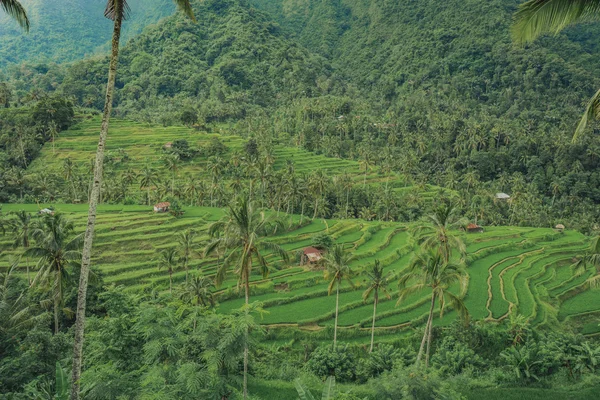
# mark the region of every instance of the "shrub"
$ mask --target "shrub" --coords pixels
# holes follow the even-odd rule
[[[310,359],[306,365],[308,370],[317,376],[323,379],[329,376],[334,376],[338,382],[348,382],[354,380],[355,376],[355,359],[353,355],[347,351],[347,346],[333,350],[330,346],[326,346],[319,348],[313,352]]]

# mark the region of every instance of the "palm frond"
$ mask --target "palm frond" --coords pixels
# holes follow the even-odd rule
[[[130,8],[126,0],[108,0],[105,9],[104,16],[108,19],[113,21],[118,18],[116,17],[120,14],[121,19],[126,20],[128,19],[130,12]]]
[[[577,141],[587,126],[589,120],[600,120],[600,89],[592,96],[587,105],[586,109],[577,127],[573,136],[573,142]]]
[[[600,2],[596,0],[530,0],[520,5],[514,16],[514,20],[511,30],[513,40],[518,43],[525,43],[530,42],[542,35],[548,33],[556,34],[568,26],[579,21],[592,20],[597,18],[600,11]]]
[[[184,12],[185,15],[189,17],[192,21],[196,22],[196,19],[194,15],[190,0],[174,0],[174,1],[179,9]]]
[[[26,11],[19,1],[15,0],[0,0],[0,7],[12,18],[27,32],[29,32],[30,26],[30,22],[28,17]]]

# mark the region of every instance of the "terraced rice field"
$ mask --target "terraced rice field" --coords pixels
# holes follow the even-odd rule
[[[589,243],[586,237],[574,231],[557,232],[550,229],[503,227],[489,227],[485,233],[465,235],[468,253],[469,285],[465,301],[473,319],[501,321],[513,310],[524,315],[536,326],[549,326],[564,323],[585,334],[599,333],[597,318],[600,313],[600,291],[586,291],[583,284],[592,271],[579,277],[574,276],[570,267],[575,257],[584,253]],[[210,224],[225,215],[223,209],[203,207],[188,208],[180,220],[164,214],[155,214],[146,206],[117,206],[105,205],[100,207],[93,263],[107,284],[122,285],[126,291],[167,291],[168,275],[156,267],[156,250],[176,245],[176,233],[191,227],[199,232],[197,249],[201,250],[208,237],[206,232]],[[262,301],[267,312],[261,323],[271,327],[292,325],[301,329],[318,330],[332,325],[335,297],[327,295],[327,284],[321,271],[302,266],[296,260],[287,265],[268,255],[273,270],[267,280],[256,274],[252,276],[252,300]],[[408,226],[400,223],[367,222],[360,220],[307,220],[300,226],[298,216],[291,216],[295,228],[268,239],[283,246],[294,258],[298,251],[311,244],[311,236],[318,232],[327,231],[357,257],[351,267],[358,272],[379,259],[387,271],[398,275],[408,264],[414,252],[409,240]],[[390,299],[383,298],[379,305],[377,324],[382,335],[388,332],[408,331],[423,322],[428,309],[428,292],[422,292],[411,296],[399,304],[395,295]],[[363,333],[366,341],[373,311],[371,301],[363,302],[364,278],[359,275],[353,279],[354,287],[344,285],[340,298],[340,325]],[[219,312],[228,312],[242,305],[235,277],[230,276],[218,291],[220,301]],[[78,231],[82,231],[86,215],[86,205],[55,205],[57,210],[64,213],[76,223]],[[207,275],[215,274],[218,261],[214,256],[206,259],[196,256],[191,262],[191,270],[200,270]],[[19,254],[10,245],[10,235],[0,236],[0,268],[6,268],[9,256]],[[37,205],[13,205],[4,205],[3,212],[22,209],[33,212],[39,209]],[[436,318],[436,324],[449,324],[456,316],[449,309],[443,319]],[[181,283],[186,277],[183,270],[174,273],[175,284]],[[390,290],[395,294],[396,288],[393,283]]]
[[[166,169],[161,162],[164,144],[180,139],[186,139],[190,146],[198,148],[205,146],[214,138],[218,138],[227,148],[227,153],[221,157],[224,159],[243,148],[245,141],[241,136],[229,134],[226,126],[217,127],[213,133],[206,133],[182,126],[165,127],[124,120],[112,119],[106,146],[107,154],[122,149],[128,154],[130,160],[125,164],[114,165],[115,170],[130,168],[137,172],[147,165],[162,170]],[[400,175],[393,174],[388,177],[383,175],[377,167],[370,167],[366,175],[358,162],[350,160],[329,157],[312,153],[300,148],[281,143],[274,146],[273,151],[274,162],[273,166],[275,170],[282,170],[292,163],[296,172],[302,174],[322,170],[330,176],[347,173],[355,184],[370,184],[388,181],[389,185],[397,191],[417,190],[421,197],[431,199],[443,188],[427,185],[419,188],[411,186],[407,186]],[[54,171],[60,174],[64,159],[68,158],[76,164],[88,167],[95,154],[101,120],[97,117],[86,116],[69,130],[60,133],[53,146],[49,145],[44,146],[42,153],[30,166],[29,171],[33,173],[44,171]],[[209,172],[207,168],[208,158],[199,156],[182,164],[177,174],[182,177],[188,174],[209,179]],[[137,182],[133,187],[138,188]]]

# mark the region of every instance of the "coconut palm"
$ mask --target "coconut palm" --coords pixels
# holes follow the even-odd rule
[[[30,27],[30,23],[26,12],[24,8],[19,1],[15,0],[0,0],[0,7],[24,29],[28,32]]]
[[[373,303],[374,301],[373,315],[371,333],[371,340],[369,352],[373,352],[375,327],[377,304],[378,306],[380,291],[390,300],[391,296],[388,291],[387,287],[391,278],[391,273],[385,274],[383,266],[380,265],[380,261],[376,259],[374,264],[366,273],[368,280],[368,285],[369,285],[363,294],[363,301],[366,301],[373,293]]]
[[[70,278],[70,269],[79,266],[78,262],[81,256],[82,235],[74,235],[74,227],[72,222],[66,219],[60,214],[46,214],[34,225],[31,234],[36,244],[26,250],[25,255],[37,259],[37,273],[33,280],[32,285],[39,285],[51,288],[54,310],[54,331],[58,334],[59,326],[59,309],[63,302],[63,293],[66,284]]]
[[[183,284],[179,292],[179,298],[190,305],[194,308],[193,312],[191,316],[193,321],[193,329],[195,332],[197,325],[197,321],[200,314],[200,308],[209,306],[214,307],[215,304],[212,290],[215,288],[214,281],[200,274],[194,276]]]
[[[185,231],[178,234],[178,240],[180,247],[180,258],[183,267],[186,273],[186,283],[188,280],[188,274],[189,260],[193,250],[194,240],[196,233],[193,229],[189,229]]]
[[[174,194],[175,186],[175,181],[180,165],[180,158],[176,155],[168,155],[163,158],[163,164],[167,169],[171,171],[172,176],[171,187],[171,196],[175,195]]]
[[[10,222],[14,236],[13,248],[21,247],[26,251],[30,247],[31,233],[32,227],[31,214],[24,211],[23,209],[14,213],[15,217]],[[31,285],[31,280],[30,276],[28,259],[26,256],[26,267],[28,283]]]
[[[87,290],[95,224],[98,203],[100,196],[100,189],[102,185],[104,152],[113,102],[113,98],[117,69],[122,22],[127,16],[129,8],[126,0],[107,0],[104,16],[113,21],[113,31],[111,45],[111,53],[109,65],[108,77],[102,121],[94,166],[91,195],[89,197],[89,209],[82,254],[81,270],[78,294],[75,329],[72,377],[71,400],[79,400],[79,395],[84,328]],[[173,0],[176,4],[190,19],[195,20],[191,5],[190,0]]]
[[[457,250],[463,259],[466,253],[466,248],[463,240],[451,231],[455,230],[465,225],[465,220],[456,216],[458,208],[449,201],[445,201],[435,209],[433,214],[426,216],[423,220],[423,224],[413,227],[411,233],[421,247],[427,249],[436,249],[442,256],[446,263],[450,262],[453,250]]]
[[[593,20],[600,18],[600,0],[530,0],[520,5],[514,16],[514,22],[511,28],[513,40],[518,43],[525,43],[533,41],[543,34],[550,33],[557,34],[565,28],[575,23]],[[585,111],[575,131],[573,140],[577,139],[584,130],[589,120],[600,120],[600,90],[598,90],[589,101]]]
[[[215,305],[214,298],[212,291],[215,287],[214,281],[200,274],[194,276],[187,282],[183,284],[180,294],[181,299],[193,305],[199,305],[204,307],[213,306]]]
[[[267,250],[281,257],[286,263],[289,259],[287,254],[279,245],[264,240],[265,236],[273,232],[276,226],[281,225],[280,221],[268,218],[263,211],[255,208],[254,202],[250,201],[248,194],[244,194],[230,207],[227,214],[223,220],[215,223],[209,228],[209,233],[214,239],[208,243],[204,251],[205,256],[220,248],[230,251],[218,268],[216,276],[216,283],[219,287],[223,282],[230,265],[235,264],[235,272],[238,277],[238,285],[244,287],[246,305],[249,305],[250,280],[254,259],[258,262],[261,274],[266,278],[269,271],[267,262],[262,253]],[[247,397],[248,347],[246,343],[244,350],[244,369],[243,388],[244,400]],[[221,237],[215,237],[218,231],[223,233]]]
[[[350,253],[345,251],[342,244],[337,244],[324,256],[324,263],[326,267],[324,277],[329,281],[328,290],[328,295],[331,295],[335,286],[336,294],[335,316],[334,329],[334,336],[333,347],[336,348],[337,340],[338,314],[339,312],[339,290],[342,283],[345,280],[349,282],[352,287],[353,284],[351,280],[350,280],[353,274],[349,264],[355,257]]]
[[[159,177],[156,170],[146,165],[142,171],[140,175],[140,189],[146,189],[147,193],[147,205],[150,205],[150,190],[152,186],[157,184]]]
[[[445,255],[439,252],[437,248],[427,248],[417,254],[399,280],[400,294],[398,304],[409,295],[427,289],[432,290],[431,303],[424,333],[416,361],[416,367],[420,364],[427,341],[425,365],[428,366],[430,350],[433,316],[436,299],[439,304],[441,319],[447,300],[458,313],[461,318],[465,320],[468,318],[468,312],[461,298],[448,290],[453,284],[459,284],[462,296],[466,291],[468,280],[468,275],[462,263],[450,263],[445,259]]]
[[[173,272],[177,269],[178,263],[177,254],[177,250],[174,248],[169,248],[163,250],[159,252],[159,257],[157,261],[157,265],[159,270],[165,268],[169,275],[169,290],[172,294],[172,276]]]
[[[29,302],[18,281],[15,277],[18,265],[17,260],[9,260],[9,265],[5,272],[0,274],[0,321],[4,321],[0,326],[0,334],[7,334],[14,329],[22,329],[33,325],[45,317],[45,314],[40,314],[35,312],[35,306]]]
[[[590,250],[586,254],[577,261],[573,267],[576,276],[580,276],[584,274],[590,266],[594,268],[594,272],[592,276],[586,280],[586,285],[587,285],[593,288],[597,288],[600,287],[600,235],[593,240]]]

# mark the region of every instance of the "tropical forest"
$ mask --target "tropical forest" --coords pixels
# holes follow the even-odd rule
[[[0,400],[529,400],[600,399],[600,23],[600,0],[101,0],[0,0]]]

